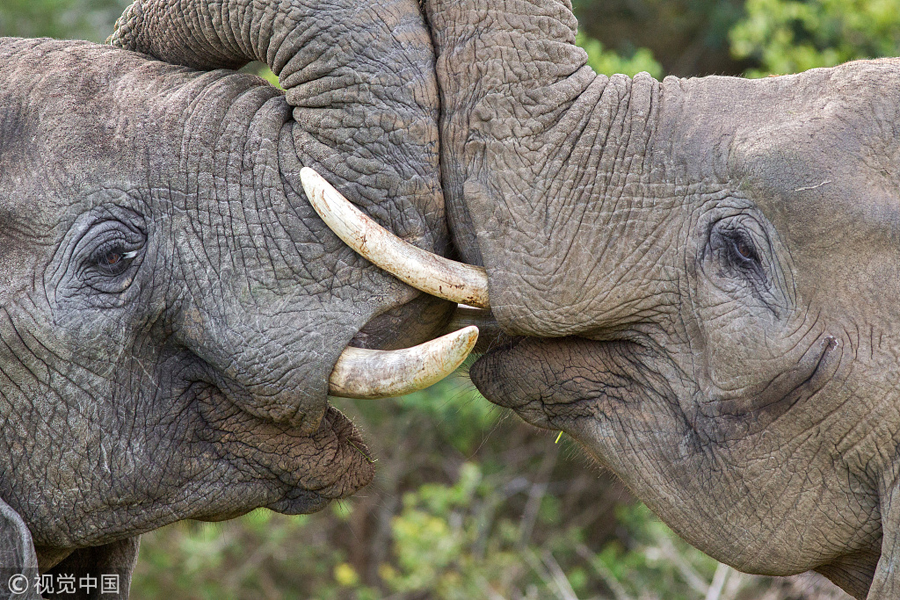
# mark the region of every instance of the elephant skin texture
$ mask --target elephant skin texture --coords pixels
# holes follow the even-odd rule
[[[624,482],[681,536],[711,556],[746,572],[784,575],[816,569],[857,598],[900,598],[900,415],[896,382],[900,376],[900,220],[897,213],[900,154],[900,62],[874,60],[765,80],[598,77],[574,43],[576,21],[566,0],[426,1],[339,2],[311,8],[296,0],[205,3],[199,0],[140,0],[126,10],[109,47],[85,43],[10,39],[0,40],[0,414],[5,421],[0,438],[0,558],[21,570],[85,569],[130,574],[141,533],[184,518],[225,519],[262,506],[290,514],[313,511],[364,486],[373,476],[360,435],[326,400],[329,372],[347,344],[391,350],[431,338],[447,324],[452,304],[422,296],[358,257],[325,228],[300,192],[299,168],[311,165],[386,228],[418,246],[486,267],[494,316],[511,341],[486,353],[469,372],[485,396],[538,426],[565,431]],[[284,93],[232,68],[261,59],[279,76]]]

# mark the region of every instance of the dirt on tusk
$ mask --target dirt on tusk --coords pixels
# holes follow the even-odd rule
[[[388,351],[346,347],[336,363],[329,380],[329,394],[333,396],[363,399],[374,399],[399,396],[426,388],[446,377],[459,367],[475,346],[478,336],[478,327],[470,326],[410,348]]]
[[[382,227],[354,206],[313,169],[305,167],[300,170],[301,182],[312,206],[332,231],[351,248],[371,262],[411,286],[428,294],[454,302],[481,308],[489,308],[487,275],[483,268],[450,260],[412,245]]]

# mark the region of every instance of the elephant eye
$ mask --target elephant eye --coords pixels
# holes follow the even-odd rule
[[[731,248],[739,262],[758,262],[758,257],[755,248],[750,240],[742,232],[734,231],[730,237]]]
[[[138,254],[138,250],[132,250],[128,251],[120,244],[108,249],[102,249],[99,251],[95,261],[98,268],[106,274],[114,276],[121,273],[132,261]]]
[[[729,215],[710,224],[706,244],[702,246],[699,256],[702,266],[702,272],[714,287],[739,302],[753,301],[759,303],[775,314],[787,303],[781,285],[782,279],[777,277],[779,264],[771,242],[768,224],[763,216],[748,211],[735,215]]]
[[[86,215],[72,227],[70,237],[58,250],[59,279],[54,281],[58,298],[81,298],[80,302],[84,302],[97,307],[121,307],[128,300],[124,293],[130,289],[139,294],[140,286],[132,286],[139,276],[148,248],[148,236],[143,226],[144,220],[140,214],[113,206],[99,209],[100,218],[92,214]]]
[[[128,249],[123,242],[116,241],[103,245],[95,252],[91,261],[103,275],[114,277],[120,275],[130,266],[134,259],[138,254],[138,249]]]
[[[718,228],[714,231],[711,239],[712,247],[720,257],[721,263],[730,272],[760,282],[766,282],[766,275],[759,252],[750,233],[741,227],[727,226]]]

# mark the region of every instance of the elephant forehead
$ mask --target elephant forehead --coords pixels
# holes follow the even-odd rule
[[[853,144],[849,137],[822,135],[816,148],[787,144],[782,150],[774,148],[748,162],[740,181],[741,193],[747,195],[763,212],[789,244],[793,252],[806,250],[832,255],[869,249],[894,253],[900,249],[900,197],[896,167],[890,170],[878,164],[883,157],[870,153],[870,148]]]
[[[818,69],[797,75],[754,80],[715,77],[693,80],[666,80],[669,97],[665,102],[672,133],[671,160],[689,180],[718,181],[734,194],[751,201],[769,219],[799,267],[824,265],[835,274],[860,262],[841,258],[845,256],[864,257],[869,264],[875,256],[897,263],[896,254],[900,246],[900,112],[895,96],[884,91],[900,87],[900,60],[859,61],[828,69]]]
[[[0,151],[0,205],[12,214],[27,206],[30,221],[54,218],[56,206],[68,206],[77,201],[78,190],[95,186],[101,176],[110,185],[122,187],[133,174],[142,157],[125,143],[125,138],[140,138],[139,105],[124,111],[114,90],[109,87],[107,74],[111,67],[103,52],[68,52],[56,43],[36,44],[15,44],[16,48],[2,47],[17,60],[10,60],[0,67],[0,131],[4,144]]]
[[[765,210],[768,197],[778,201],[809,191],[844,182],[853,182],[858,188],[863,181],[896,187],[900,150],[900,106],[893,95],[884,92],[900,87],[900,59],[856,62],[829,69],[815,69],[801,74],[755,80],[721,77],[681,80],[668,78],[664,84],[662,138],[673,142],[665,147],[665,155],[690,179],[727,181],[732,187],[750,186],[766,193],[755,199]]]
[[[844,236],[850,239],[855,231],[867,239],[874,235],[896,242],[900,231],[900,168],[900,139],[895,132],[900,120],[894,109],[883,111],[869,92],[882,84],[876,77],[857,95],[845,93],[822,99],[818,105],[799,109],[790,121],[772,123],[738,133],[731,148],[729,175],[747,190],[757,205],[774,219],[780,218],[800,236],[816,236],[836,227],[854,225]]]
[[[165,124],[190,109],[192,99],[188,93],[174,94],[172,90],[190,91],[192,79],[200,87],[204,76],[147,59],[138,54],[88,43],[32,40],[4,40],[0,46],[0,137],[5,142],[0,149],[0,208],[13,213],[27,208],[31,223],[46,217],[51,222],[58,214],[57,207],[71,207],[79,202],[81,194],[103,188],[125,190],[143,185],[150,164],[159,166],[176,155],[178,136],[165,137],[162,132],[173,129]]]

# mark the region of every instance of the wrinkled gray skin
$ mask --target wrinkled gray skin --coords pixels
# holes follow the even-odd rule
[[[900,598],[900,456],[900,111],[900,61],[861,62],[797,75],[752,81],[719,77],[685,80],[596,76],[574,44],[576,23],[565,0],[503,0],[461,3],[433,0],[427,4],[442,96],[442,167],[453,236],[467,261],[486,266],[494,314],[507,332],[528,336],[486,355],[470,369],[472,379],[489,400],[512,408],[532,424],[569,433],[601,464],[611,469],[681,536],[715,558],[748,572],[783,575],[818,569],[857,598]]]
[[[77,566],[128,575],[137,551],[137,534],[184,518],[225,519],[262,506],[286,513],[310,512],[367,484],[373,473],[353,425],[326,403],[327,376],[347,344],[396,349],[433,337],[448,316],[450,304],[425,298],[359,258],[322,225],[302,194],[297,172],[311,165],[352,196],[380,222],[413,243],[440,253],[448,247],[438,162],[437,95],[432,46],[415,0],[341,1],[311,8],[297,1],[216,4],[146,0],[131,6],[122,21],[113,43],[153,55],[89,43],[0,39],[0,451],[0,556],[4,573],[26,568],[67,572]],[[215,67],[237,67],[253,59],[265,60],[280,76],[286,95],[256,77]]]

